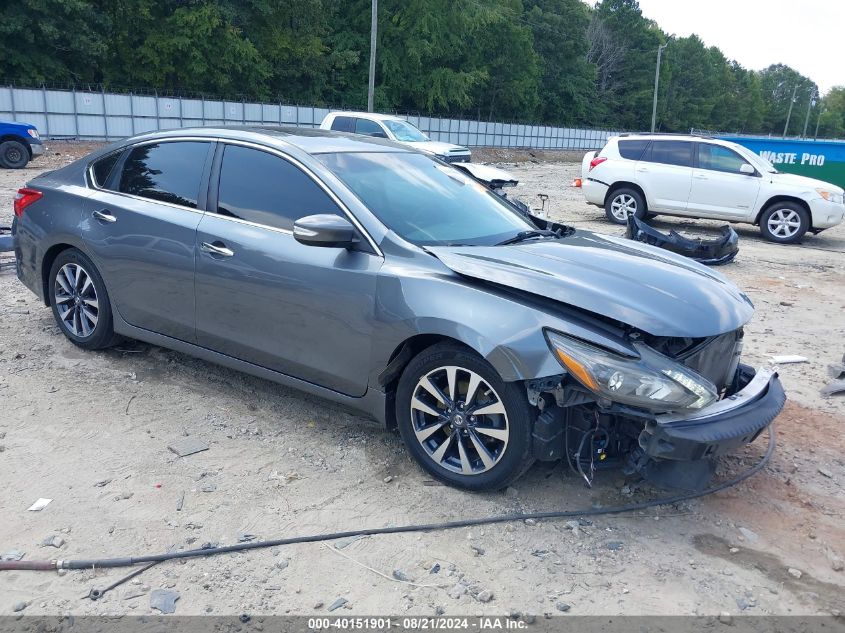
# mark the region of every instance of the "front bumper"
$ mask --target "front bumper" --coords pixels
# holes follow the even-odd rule
[[[40,140],[37,141],[33,139],[29,141],[31,152],[33,158],[43,155],[45,151],[45,148],[43,144]]]
[[[757,370],[756,374],[752,368],[741,365],[738,371],[740,389],[736,393],[697,412],[688,415],[666,414],[659,415],[645,426],[639,437],[639,445],[647,455],[656,459],[691,461],[720,456],[753,441],[771,423],[784,407],[786,397],[776,372],[766,369]]]
[[[839,224],[845,220],[845,205],[828,201],[823,198],[817,198],[809,202],[812,216],[812,224],[814,229],[825,229],[830,228]]]

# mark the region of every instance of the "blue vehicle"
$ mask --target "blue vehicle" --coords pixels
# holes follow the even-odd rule
[[[26,166],[31,159],[44,153],[44,146],[40,138],[38,131],[34,125],[18,122],[0,121],[0,167],[11,169],[20,169]]]

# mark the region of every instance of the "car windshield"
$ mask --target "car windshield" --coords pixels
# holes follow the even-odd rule
[[[752,151],[738,144],[731,144],[732,148],[739,153],[761,172],[778,174],[779,173],[772,163],[766,159]]]
[[[398,141],[407,142],[425,142],[431,140],[417,128],[406,121],[385,119],[383,122],[388,128]]]
[[[384,225],[406,240],[418,245],[492,245],[537,228],[500,197],[459,170],[437,162],[421,154],[407,153],[356,152],[323,154],[316,156],[350,188]]]

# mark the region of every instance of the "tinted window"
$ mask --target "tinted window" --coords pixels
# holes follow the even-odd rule
[[[331,127],[332,130],[346,132],[353,132],[354,126],[354,119],[350,117],[343,116],[339,116],[334,118]]]
[[[308,215],[323,213],[342,213],[325,192],[307,175],[291,163],[275,155],[258,150],[229,144],[224,151],[220,175],[217,213],[276,228],[291,229],[295,220]]]
[[[170,142],[168,143],[142,145],[132,149],[124,164],[119,186],[119,191],[155,200],[196,208],[203,168],[210,143],[204,142]]]
[[[648,140],[644,140],[621,140],[618,142],[619,152],[622,157],[628,159],[636,161],[640,159],[649,142]]]
[[[317,155],[366,205],[385,225],[410,242],[420,245],[452,245],[456,244],[491,245],[514,236],[522,231],[536,229],[503,199],[461,171],[416,153],[396,152],[346,152]]]
[[[732,150],[723,146],[700,143],[698,146],[698,168],[733,173],[740,173],[740,167],[748,162]]]
[[[100,187],[103,187],[107,181],[110,174],[122,153],[122,150],[110,154],[100,159],[93,164],[92,171],[94,182],[94,184]]]
[[[650,158],[644,157],[643,160],[650,160],[650,162],[682,166],[691,166],[692,162],[692,151],[693,143],[686,141],[670,141],[651,141]]]
[[[386,137],[386,134],[379,124],[373,121],[367,119],[357,118],[355,121],[355,133],[381,137]]]

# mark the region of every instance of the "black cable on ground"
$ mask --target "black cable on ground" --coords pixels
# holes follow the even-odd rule
[[[762,459],[754,466],[740,475],[701,491],[685,493],[653,500],[614,507],[512,514],[434,523],[363,529],[250,542],[219,547],[132,557],[60,561],[0,561],[0,570],[42,570],[128,567],[132,565],[178,559],[209,556],[234,552],[296,544],[328,541],[351,537],[416,532],[424,532],[534,519],[555,519],[618,514],[646,509],[701,497],[712,494],[733,486],[749,478],[764,468],[773,454],[776,445],[774,427],[769,427],[768,447]]]

